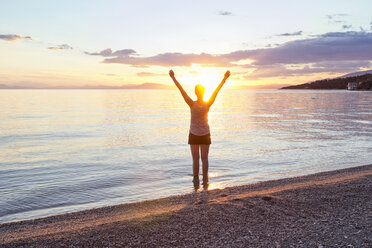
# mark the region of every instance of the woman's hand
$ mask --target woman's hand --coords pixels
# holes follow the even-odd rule
[[[229,70],[225,72],[227,73],[224,74],[224,80],[226,80],[230,75],[231,74]]]
[[[181,85],[177,80],[175,77],[175,74],[173,70],[171,70],[170,69],[169,74],[172,79],[174,83],[177,87],[181,93],[186,103],[187,103],[191,108],[193,104],[193,100],[188,96],[186,92]]]
[[[173,78],[175,77],[175,74],[173,70],[170,70],[169,73],[170,77]]]

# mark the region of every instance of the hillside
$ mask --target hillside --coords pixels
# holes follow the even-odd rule
[[[365,74],[363,75],[347,77],[340,77],[331,79],[327,79],[319,80],[313,82],[297,85],[289,86],[281,88],[282,89],[347,89],[347,84],[352,82],[356,82],[359,83],[357,90],[372,90],[372,74]]]

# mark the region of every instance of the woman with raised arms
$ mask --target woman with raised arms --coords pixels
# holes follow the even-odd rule
[[[203,98],[205,89],[202,85],[198,84],[195,87],[195,93],[197,98],[196,102],[192,100],[185,91],[175,77],[175,73],[170,69],[169,74],[175,84],[181,93],[186,103],[189,105],[191,113],[190,129],[189,134],[188,143],[190,146],[193,162],[193,182],[196,189],[199,188],[199,158],[201,157],[202,162],[203,178],[203,184],[206,189],[208,186],[208,165],[209,167],[208,158],[209,148],[211,141],[210,128],[208,122],[208,113],[211,106],[214,102],[216,98],[218,93],[230,75],[230,71],[226,71],[223,79],[213,93],[208,101],[204,101]]]

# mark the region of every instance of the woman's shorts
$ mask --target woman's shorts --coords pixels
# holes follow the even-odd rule
[[[193,145],[201,144],[210,145],[211,143],[211,138],[210,133],[202,136],[195,135],[191,133],[189,133],[189,135],[188,144]]]

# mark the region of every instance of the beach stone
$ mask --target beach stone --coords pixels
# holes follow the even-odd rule
[[[262,200],[267,201],[271,201],[273,198],[269,196],[264,196],[263,195]]]

